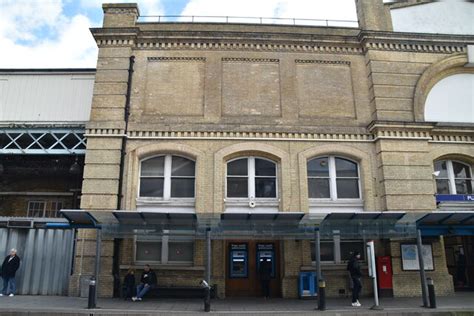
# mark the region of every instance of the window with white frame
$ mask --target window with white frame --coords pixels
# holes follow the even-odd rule
[[[59,212],[62,208],[63,203],[60,201],[48,201],[29,201],[28,204],[27,216],[30,217],[53,217],[51,218],[59,217]]]
[[[154,197],[166,200],[173,198],[194,198],[195,194],[195,162],[189,159],[180,156],[170,155],[162,155],[141,161],[139,197]]]
[[[441,160],[435,162],[434,165],[435,172],[439,174],[436,177],[436,182],[437,194],[473,194],[473,183],[471,166],[465,163],[459,161],[449,160]]]
[[[247,157],[233,160],[227,163],[227,198],[247,198],[251,199],[268,198],[277,198],[277,180],[276,163],[267,159],[254,157]]]
[[[333,156],[326,156],[312,159],[307,162],[308,188],[308,195],[310,199],[338,200],[341,199],[360,199],[360,189],[359,168],[357,163],[345,158]]]
[[[44,215],[46,207],[46,201],[29,201],[28,204],[27,216],[30,217],[44,217]]]
[[[191,239],[174,239],[165,233],[161,238],[142,235],[137,236],[135,246],[135,261],[139,263],[179,264],[187,264],[189,265],[193,263],[194,249],[194,241]]]
[[[332,240],[321,240],[320,245],[320,258],[321,262],[336,263],[343,263],[349,261],[355,251],[361,253],[361,260],[365,260],[365,246],[363,240],[341,240],[339,235],[335,235]],[[311,241],[311,260],[315,263],[315,243]]]
[[[63,207],[63,203],[59,201],[50,201],[49,206],[45,212],[45,217],[59,217],[59,212]]]

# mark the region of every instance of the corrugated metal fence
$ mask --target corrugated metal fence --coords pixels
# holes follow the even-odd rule
[[[24,295],[67,295],[69,278],[71,268],[73,252],[74,231],[70,229],[66,230],[58,229],[28,229],[0,228],[0,247],[1,263],[11,248],[16,248],[21,261],[20,268],[16,274],[17,288],[17,293]]]

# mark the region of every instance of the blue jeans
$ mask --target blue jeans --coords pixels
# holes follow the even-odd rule
[[[143,298],[143,297],[151,288],[150,286],[146,286],[143,284],[141,284],[137,286],[137,298]]]
[[[2,294],[7,295],[11,294],[15,294],[16,290],[16,284],[15,277],[5,277],[4,275],[3,280],[3,285]]]

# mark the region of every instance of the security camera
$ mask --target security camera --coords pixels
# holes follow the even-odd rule
[[[440,175],[440,171],[436,171],[432,173],[433,176],[438,177]]]

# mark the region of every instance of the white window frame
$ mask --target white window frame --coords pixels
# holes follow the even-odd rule
[[[248,156],[244,157],[240,157],[230,160],[226,162],[225,188],[225,195],[227,200],[234,201],[251,201],[255,200],[262,201],[277,201],[279,198],[279,182],[278,176],[279,172],[278,165],[275,161],[263,157],[255,156]],[[274,164],[275,168],[275,189],[276,193],[275,197],[256,197],[255,186],[255,179],[261,177],[255,175],[255,159],[259,159],[268,161]],[[247,159],[247,176],[230,176],[231,177],[236,177],[247,178],[248,194],[246,198],[242,197],[228,197],[227,179],[229,177],[227,170],[227,165],[231,162],[242,159]],[[269,178],[272,176],[260,176],[263,178]]]
[[[140,160],[138,173],[139,177],[137,188],[137,196],[139,200],[145,201],[149,200],[168,201],[183,201],[194,202],[196,195],[196,161],[185,156],[169,154],[162,155],[164,154],[150,157]],[[195,166],[194,175],[194,197],[171,197],[171,182],[172,178],[190,178],[188,177],[180,176],[176,176],[172,177],[172,156],[183,158],[194,162]],[[141,172],[142,164],[143,162],[158,157],[164,157],[163,190],[163,197],[144,197],[140,196],[141,179],[146,177],[142,177]]]
[[[438,160],[434,162],[441,162],[445,161],[446,162],[447,174],[448,178],[441,178],[437,177],[435,178],[435,182],[436,194],[438,194],[437,191],[436,179],[443,180],[448,180],[449,194],[452,195],[456,195],[457,193],[456,185],[455,181],[456,179],[463,180],[468,180],[470,179],[471,183],[471,186],[473,186],[473,181],[472,166],[468,163],[461,161],[457,160],[443,159],[442,160]],[[454,170],[453,166],[453,162],[459,163],[463,165],[468,167],[471,177],[472,178],[455,178]]]
[[[352,202],[357,203],[361,203],[362,201],[361,178],[360,167],[358,162],[343,156],[325,155],[321,156],[317,156],[307,160],[307,163],[314,159],[323,158],[328,157],[329,180],[329,184],[330,198],[308,198],[312,201],[316,201],[320,202],[324,201],[331,202],[345,202],[349,203]],[[356,179],[353,177],[336,177],[336,164],[335,159],[337,158],[344,159],[356,164],[358,176],[357,178],[358,186],[358,191],[359,198],[338,198],[337,189],[337,179]],[[307,176],[307,180],[308,179],[327,178],[325,177]],[[309,181],[307,181],[308,185],[309,187]]]
[[[30,217],[43,218],[45,214],[46,210],[46,206],[47,202],[46,200],[30,200],[32,201],[28,201],[27,217]],[[41,216],[34,216],[30,213],[35,212],[37,211],[35,210],[31,210],[31,207],[33,203],[36,203],[43,204],[43,208]]]
[[[134,262],[138,264],[150,264],[171,265],[175,265],[190,266],[194,264],[195,244],[195,240],[191,238],[182,239],[181,237],[179,241],[170,240],[169,231],[164,229],[162,237],[150,238],[140,240],[139,236],[134,236]],[[169,261],[169,244],[174,242],[188,242],[193,243],[193,259],[190,261]],[[152,243],[161,242],[161,260],[137,260],[137,242],[145,243],[147,242]]]
[[[53,216],[56,218],[60,216],[59,215],[58,212],[62,209],[63,205],[63,202],[58,200],[53,200],[55,201],[49,201],[49,208],[45,211],[44,215],[50,214],[53,212],[57,216]],[[53,210],[53,205],[55,205],[55,209]],[[48,216],[48,217],[53,218],[53,217]]]

